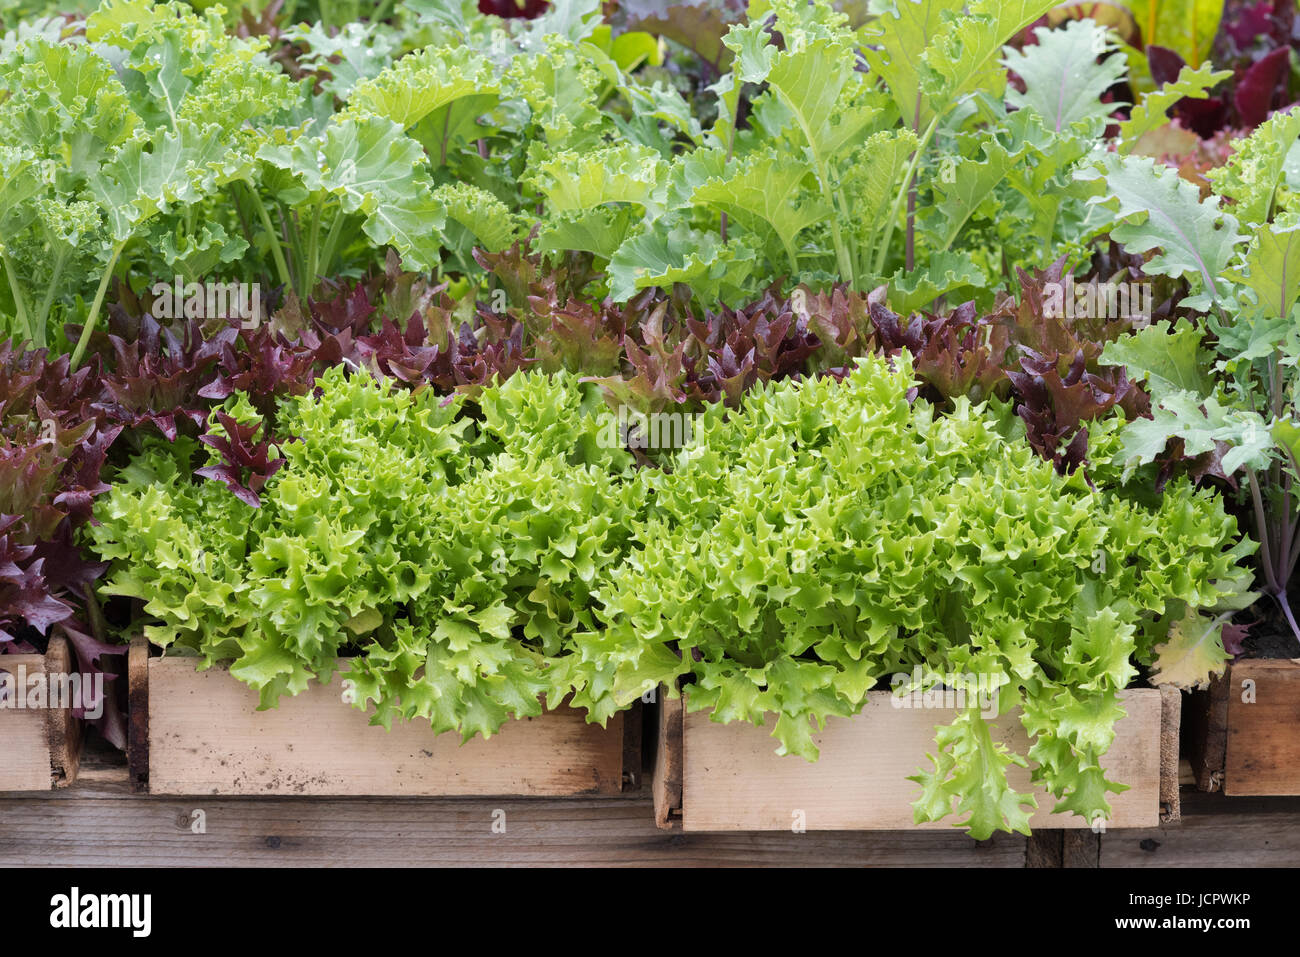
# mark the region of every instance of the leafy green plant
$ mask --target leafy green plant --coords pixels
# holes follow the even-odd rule
[[[1041,265],[1093,238],[1107,225],[1071,172],[1101,139],[1111,108],[1100,97],[1124,72],[1106,31],[1091,21],[1072,21],[1059,31],[1040,30],[1037,45],[1005,51],[1002,43],[1051,4],[902,4],[855,30],[825,3],[751,3],[748,23],[733,26],[722,39],[732,66],[712,87],[718,118],[700,129],[682,127],[687,142],[669,158],[656,158],[653,143],[562,163],[571,195],[583,197],[586,209],[568,211],[567,229],[587,223],[587,248],[609,258],[610,290],[620,300],[647,286],[687,282],[705,297],[730,298],[770,276],[783,275],[818,288],[835,278],[863,291],[888,282],[891,305],[908,313],[950,293],[983,296],[988,285],[1012,279],[1011,264]],[[622,173],[617,190],[593,188],[610,170]],[[1022,76],[1023,90],[1005,86],[1008,67]],[[632,203],[631,224],[619,217]]]
[[[1127,221],[1111,234],[1131,250],[1147,253],[1147,272],[1185,278],[1196,294],[1183,302],[1204,314],[1160,322],[1108,346],[1102,361],[1127,366],[1130,375],[1144,380],[1153,400],[1152,417],[1136,420],[1125,429],[1121,460],[1130,472],[1164,458],[1171,450],[1212,457],[1215,471],[1234,486],[1242,478],[1260,546],[1260,579],[1263,590],[1276,600],[1298,641],[1300,632],[1290,605],[1289,587],[1300,553],[1300,522],[1293,486],[1296,477],[1300,412],[1296,407],[1296,365],[1300,347],[1294,331],[1294,310],[1300,290],[1295,271],[1300,268],[1300,212],[1296,198],[1300,110],[1275,114],[1242,143],[1226,165],[1210,174],[1215,193],[1203,200],[1197,189],[1149,160],[1110,157],[1102,168],[1109,195]],[[1202,638],[1202,666],[1189,679],[1192,684],[1204,682],[1210,671],[1221,670],[1226,656],[1217,631]]]
[[[1015,266],[1037,266],[1081,249],[1112,223],[1105,208],[1089,202],[1096,188],[1072,174],[1102,142],[1111,108],[1102,98],[1123,74],[1123,61],[1104,27],[1074,19],[1018,50],[1001,44],[1050,6],[1048,2],[904,4],[857,27],[825,1],[759,0],[721,38],[730,66],[707,91],[688,99],[661,78],[644,82],[639,73],[660,60],[660,44],[644,32],[613,33],[593,0],[551,6],[535,19],[500,20],[454,2],[412,2],[408,14],[425,45],[407,54],[407,36],[374,22],[338,30],[303,23],[276,35],[295,50],[291,74],[267,35],[230,37],[216,7],[198,15],[182,4],[108,0],[85,21],[85,38],[29,35],[0,56],[0,126],[10,134],[2,157],[7,313],[20,337],[46,343],[52,312],[83,323],[73,362],[83,357],[112,278],[130,273],[198,280],[217,271],[271,277],[302,303],[325,277],[363,277],[396,251],[407,270],[483,282],[473,250],[502,251],[535,230],[535,248],[552,257],[588,253],[603,272],[602,291],[625,303],[643,289],[690,286],[699,310],[755,296],[781,276],[821,290],[838,281],[862,293],[885,283],[892,307],[906,313],[958,293],[990,306],[989,288],[1013,279]]]
[[[46,555],[75,555],[74,533],[111,565],[101,591],[158,645],[230,666],[270,706],[349,659],[358,704],[383,724],[415,717],[468,738],[569,698],[600,722],[656,683],[687,679],[692,705],[723,721],[775,715],[780,750],[812,759],[816,724],[858,712],[868,691],[893,673],[978,674],[998,685],[1001,709],[1018,708],[1033,745],[1022,755],[997,746],[975,710],[942,731],[916,807],[919,821],[959,812],[975,835],[1025,827],[1032,799],[1007,785],[1006,768],[1025,764],[1065,810],[1096,818],[1121,786],[1100,772],[1124,688],[1144,665],[1154,682],[1194,686],[1223,664],[1228,619],[1255,598],[1238,563],[1253,552],[1202,480],[1244,484],[1260,535],[1263,588],[1282,603],[1300,551],[1300,415],[1294,410],[1300,120],[1278,113],[1214,176],[1211,198],[1144,154],[1170,114],[1211,98],[1222,79],[1192,38],[1188,65],[1118,118],[1127,91],[1147,87],[1123,50],[1155,8],[1089,19],[1039,0],[871,4],[849,16],[825,0],[690,3],[662,17],[638,3],[606,22],[600,0],[534,5],[526,18],[482,15],[475,0],[414,0],[364,11],[350,0],[238,6],[107,0],[86,19],[33,20],[0,38],[0,331],[30,345],[76,339],[67,358],[13,351],[11,378],[41,383],[7,406],[0,462],[41,493],[1,515],[0,636],[13,646],[87,618],[86,652],[103,653],[90,569],[41,567]],[[1170,295],[1150,328],[1049,315],[1042,301],[1069,261],[1159,284]],[[272,321],[251,329],[224,317],[155,323],[140,277],[199,281],[218,273],[271,281]],[[624,449],[593,415],[606,404],[697,415],[684,449]]]
[[[1025,444],[1008,406],[957,400],[951,414],[939,416],[923,398],[908,402],[914,376],[905,352],[892,361],[869,357],[841,384],[829,378],[771,384],[749,393],[734,414],[714,406],[699,419],[693,443],[646,481],[653,494],[633,552],[602,590],[604,630],[577,636],[583,664],[623,704],[659,683],[689,682],[689,707],[720,721],[771,722],[780,753],[817,757],[812,735],[829,718],[856,714],[878,681],[919,667],[931,683],[951,674],[984,676],[998,691],[1000,714],[1018,706],[1033,745],[1022,755],[994,742],[976,705],[940,731],[934,769],[921,774],[916,820],[938,820],[956,809],[976,838],[1004,828],[1025,831],[1033,797],[1009,788],[1006,768],[1034,763],[1031,778],[1058,798],[1057,809],[1093,819],[1108,812],[1107,794],[1121,789],[1098,766],[1123,710],[1116,697],[1164,645],[1201,626],[1203,612],[1240,599],[1251,576],[1237,561],[1251,552],[1218,497],[1179,479],[1152,508],[1088,486],[1080,473],[1062,477]]]
[[[355,652],[350,672],[360,708],[375,703],[377,723],[421,717],[439,731],[492,735],[507,718],[541,714],[543,694],[553,707],[570,693],[601,722],[614,710],[602,687],[583,683],[566,664],[576,634],[594,628],[595,593],[627,552],[640,491],[623,478],[632,461],[626,450],[602,448],[591,408],[600,398],[571,377],[518,376],[480,393],[473,419],[458,396],[447,403],[432,389],[407,390],[336,369],[319,378],[317,392],[283,401],[277,425],[294,439],[269,448],[286,461],[262,483],[260,509],[213,481],[196,485],[191,476],[194,443],[153,444],[127,468],[96,508],[99,525],[88,530],[95,549],[112,564],[102,592],[141,599],[151,642],[201,655],[206,665],[229,660],[232,674],[259,690],[264,708],[334,673],[338,655]],[[235,396],[222,416],[231,440],[248,441],[256,417],[246,400]],[[222,468],[221,451],[214,442],[207,468]]]
[[[41,346],[47,342],[50,318],[56,310],[85,323],[72,360],[79,363],[96,324],[110,280],[124,252],[140,258],[148,271],[196,274],[238,258],[249,244],[228,226],[229,216],[204,216],[214,199],[252,177],[257,136],[246,125],[257,119],[289,122],[298,95],[292,83],[265,60],[262,42],[229,37],[215,12],[201,17],[180,4],[153,5],[143,0],[107,0],[86,20],[84,41],[75,35],[58,40],[36,35],[16,44],[0,61],[0,125],[6,144],[2,158],[4,263],[14,333]],[[95,289],[89,310],[82,310],[80,295]]]

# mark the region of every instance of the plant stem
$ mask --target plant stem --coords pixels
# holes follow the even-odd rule
[[[68,257],[67,247],[63,247],[57,256],[39,312],[36,317],[36,329],[39,340],[43,343],[47,340],[46,334],[49,314],[51,310],[60,278]]]
[[[1300,628],[1290,607],[1287,592],[1289,574],[1284,567],[1274,567],[1267,519],[1258,481],[1254,470],[1247,471],[1262,556],[1261,562],[1265,575],[1268,592],[1277,602],[1283,612],[1294,637],[1300,642]],[[1279,555],[1281,562],[1289,562],[1289,554],[1283,550]],[[1289,528],[1289,516],[1285,516],[1283,525]]]
[[[245,184],[252,198],[255,210],[262,224],[263,229],[268,239],[280,282],[287,288],[292,288],[291,277],[284,257],[279,238],[275,230],[268,212],[257,191],[251,182],[244,180]]]
[[[1289,581],[1290,573],[1290,567],[1289,557],[1292,550],[1293,527],[1291,518],[1292,482],[1289,472],[1284,472],[1282,484],[1283,488],[1283,500],[1277,524],[1280,528],[1279,561],[1283,564],[1280,570],[1284,582]]]
[[[447,107],[447,111],[444,115],[444,125],[440,145],[440,151],[439,166],[445,166],[447,159],[447,152],[450,130],[450,121],[453,105],[449,104]]]
[[[319,245],[320,223],[323,213],[325,199],[322,195],[314,205],[306,261],[306,267],[299,278],[302,287],[299,291],[300,298],[305,300],[313,288],[319,273]]]
[[[245,212],[240,201],[238,191],[235,187],[235,183],[239,181],[235,181],[228,185],[231,202],[236,212],[240,223],[241,231],[250,248],[255,246],[254,239],[250,225]]]
[[[1281,608],[1294,636],[1300,642],[1300,625],[1298,625],[1290,607],[1287,597],[1286,591],[1282,590],[1274,596]]]
[[[321,255],[321,264],[324,270],[332,272],[332,266],[338,241],[346,215],[341,208],[337,213],[325,240]]]
[[[16,269],[8,252],[1,253],[7,278],[14,299],[18,322],[26,339],[35,340],[29,317],[26,301],[19,282]],[[33,343],[38,346],[42,346],[46,344],[42,341]]]
[[[736,130],[739,121],[741,101],[741,90],[737,87],[736,94],[736,105],[731,116],[731,123],[727,145],[726,164],[729,166],[733,159]],[[723,244],[727,243],[728,219],[725,210],[721,213],[720,226],[720,238]]]
[[[874,272],[877,277],[883,272],[886,256],[896,221],[902,206],[904,196],[910,192],[911,185],[926,147],[936,131],[939,117],[936,115],[927,129],[914,154],[905,175],[902,187],[896,195],[886,222],[886,230],[884,238],[878,251]]]
[[[1271,545],[1269,539],[1267,514],[1263,503],[1259,485],[1254,470],[1248,470],[1247,474],[1255,515],[1257,531],[1262,553],[1261,562],[1270,593],[1277,595],[1281,590],[1273,566]]]
[[[290,274],[293,280],[292,288],[296,290],[298,284],[301,280],[301,274],[306,267],[302,245],[301,228],[295,211],[289,210],[283,204],[279,204],[278,209],[282,237],[291,254]]]
[[[791,274],[792,276],[796,273],[798,268],[797,261],[797,252],[791,241],[783,235],[780,239],[790,263]]]
[[[1290,450],[1283,447],[1289,461],[1289,469],[1283,469],[1283,481],[1286,505],[1283,511],[1282,519],[1286,527],[1286,545],[1282,558],[1286,563],[1283,572],[1285,582],[1289,583],[1300,557],[1300,535],[1296,535],[1300,528],[1300,517],[1293,518],[1291,512],[1294,495],[1294,483],[1293,474],[1300,473],[1300,465]]]
[[[125,238],[116,244],[112,252],[107,266],[102,275],[89,313],[70,361],[70,370],[75,370],[83,357],[97,322],[99,312],[117,261],[127,241]]]
[[[791,102],[782,93],[782,99],[793,114],[809,146],[809,151],[813,159],[814,171],[821,189],[823,198],[836,214],[831,217],[832,239],[842,280],[854,287],[854,269],[840,229],[841,203],[837,202],[837,191],[832,190],[827,166],[816,147],[816,141],[804,118]]]
[[[905,246],[905,271],[910,274],[914,270],[915,260],[915,209],[917,194],[917,189],[914,177],[909,177]],[[918,134],[922,102],[921,92],[918,87],[912,131],[914,135]]]
[[[1287,581],[1293,575],[1298,561],[1300,561],[1300,525],[1300,519],[1290,520],[1291,536],[1291,547],[1287,557]]]
[[[107,635],[108,631],[107,624],[101,607],[95,596],[94,589],[89,583],[83,586],[83,594],[86,600],[87,618],[91,631],[92,636],[101,643],[107,643],[108,639]]]

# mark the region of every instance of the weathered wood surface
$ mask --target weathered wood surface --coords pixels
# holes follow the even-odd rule
[[[1185,790],[1182,799],[1182,820],[1180,824],[1165,827],[1105,832],[1100,839],[1100,867],[1300,867],[1300,799],[1289,797],[1258,797],[1236,798]]]
[[[316,684],[297,696],[282,698],[277,708],[258,712],[258,694],[219,668],[196,673],[194,658],[153,658],[148,661],[148,787],[150,794],[432,796],[504,795],[547,796],[620,793],[624,785],[624,715],[613,715],[605,728],[587,723],[583,712],[565,708],[509,723],[488,741],[478,737],[462,746],[455,735],[437,735],[419,722],[395,722],[391,730],[369,724],[366,715],[340,700],[340,683]]]
[[[1231,796],[1267,796],[1300,795],[1300,663],[1292,660],[1244,659],[1232,663],[1228,672],[1226,753],[1223,782],[1224,792]]]
[[[1161,717],[1159,741],[1160,766],[1159,771],[1159,798],[1160,806],[1159,819],[1161,823],[1176,823],[1180,817],[1180,737],[1182,706],[1182,692],[1172,687],[1165,687],[1158,690],[1161,697]]]
[[[682,697],[668,698],[660,687],[660,699],[658,703],[658,726],[652,787],[656,823],[659,828],[668,829],[680,828],[681,818],[683,775],[683,701]]]
[[[974,842],[958,831],[780,832],[685,833],[657,830],[649,794],[563,799],[344,798],[183,798],[132,794],[125,766],[103,766],[90,759],[75,786],[66,790],[0,795],[0,867],[54,866],[695,866],[933,866],[1020,867],[1029,862],[1029,841],[1018,835],[998,835],[988,842]],[[1231,798],[1184,791],[1182,824],[1132,830],[1035,832],[1039,845],[1057,849],[1037,866],[1300,866],[1300,798]]]
[[[1211,792],[1222,789],[1226,756],[1228,699],[1230,680],[1226,674],[1211,679],[1208,689],[1193,692],[1186,698],[1182,723],[1183,751],[1188,757],[1197,787],[1202,791]]]
[[[809,830],[912,829],[912,804],[919,787],[906,779],[928,764],[926,755],[934,750],[934,727],[952,721],[951,709],[896,709],[888,692],[872,692],[863,713],[851,719],[830,718],[824,731],[813,736],[822,754],[816,763],[777,754],[769,730],[742,723],[723,725],[711,721],[707,712],[686,713],[682,738],[684,748],[681,817],[684,831],[789,830],[797,820]],[[1176,721],[1164,723],[1174,742],[1162,748],[1162,694],[1156,690],[1140,689],[1123,692],[1122,700],[1128,715],[1117,724],[1115,741],[1101,762],[1111,778],[1129,785],[1128,791],[1111,797],[1112,815],[1106,827],[1154,826],[1160,821],[1162,764],[1176,777]],[[1089,826],[1075,815],[1052,815],[1055,800],[1042,791],[1033,827],[1074,828]],[[994,736],[1022,754],[1029,744],[1015,713],[997,718]],[[1028,769],[1011,768],[1010,779],[1017,790],[1028,790]],[[919,825],[923,829],[951,829],[951,821]],[[1165,801],[1176,804],[1176,787],[1165,786]]]
[[[47,789],[52,786],[51,752],[45,711],[4,708],[0,710],[0,790],[26,791]],[[0,670],[6,670],[16,682],[23,668],[28,675],[43,673],[45,668],[44,655],[6,655],[0,662]]]
[[[82,722],[67,708],[52,709],[47,707],[39,710],[0,708],[0,791],[32,791],[67,786],[76,779],[82,746]],[[7,655],[0,658],[0,669],[15,676],[64,675],[71,670],[71,655],[65,640],[56,636],[50,642],[46,655]]]
[[[955,829],[945,833],[775,834],[683,835],[658,830],[649,793],[555,799],[203,797],[189,798],[132,794],[125,767],[94,767],[69,791],[0,796],[0,866],[605,866],[937,866],[1022,867],[1026,840],[1018,835],[1001,835],[976,843]],[[200,820],[205,833],[194,832]]]

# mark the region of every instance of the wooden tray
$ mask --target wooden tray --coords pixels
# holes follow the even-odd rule
[[[82,747],[83,724],[67,708],[32,710],[0,707],[0,792],[46,790],[68,786],[76,779]],[[70,650],[64,638],[53,637],[45,655],[0,655],[0,670],[17,676],[21,667],[27,676],[68,674],[71,664]]]
[[[1199,789],[1206,791],[1220,790],[1231,796],[1300,796],[1300,660],[1276,659],[1240,659],[1229,664],[1223,677],[1213,680],[1208,691],[1195,694],[1189,706],[1188,749]]]
[[[911,805],[920,789],[905,778],[930,765],[925,755],[934,751],[934,728],[953,719],[950,709],[895,709],[887,692],[872,692],[862,713],[850,719],[830,719],[825,730],[814,736],[822,755],[814,764],[793,756],[777,757],[769,729],[738,722],[727,725],[712,722],[708,712],[684,713],[684,699],[662,698],[653,788],[658,826],[693,831],[791,830],[797,822],[808,830],[947,829],[958,819],[915,825]],[[1116,725],[1116,738],[1102,762],[1112,778],[1130,786],[1127,791],[1111,796],[1112,815],[1105,828],[1152,827],[1178,819],[1177,752],[1180,698],[1179,692],[1138,689],[1125,692],[1120,698],[1128,714]],[[1032,827],[1075,828],[1090,826],[1074,814],[1050,814],[1055,801],[1039,791],[1039,809],[1031,818]],[[1028,742],[1015,715],[1004,715],[995,722],[996,736],[1023,754]],[[1027,788],[1028,770],[1012,769],[1012,782],[1019,789]]]
[[[489,740],[477,738],[462,746],[455,734],[436,735],[422,722],[395,723],[390,731],[369,724],[366,715],[340,700],[338,677],[329,685],[314,684],[300,695],[282,698],[277,708],[258,712],[258,694],[220,669],[197,672],[195,658],[151,658],[142,638],[131,649],[131,741],[129,763],[134,790],[176,795],[555,796],[614,794],[636,787],[640,776],[640,708],[612,716],[606,728],[586,723],[584,712],[564,707],[535,718],[511,721]]]

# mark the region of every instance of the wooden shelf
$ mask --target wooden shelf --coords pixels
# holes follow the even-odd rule
[[[1106,833],[1038,831],[1032,841],[1016,834],[976,843],[958,831],[733,832],[724,834],[685,834],[657,829],[650,794],[560,799],[217,797],[186,798],[133,794],[123,756],[107,753],[101,745],[83,757],[82,771],[74,786],[58,791],[0,794],[0,866],[502,866],[803,866],[890,867],[1300,866],[1300,798],[1233,798],[1183,789],[1182,823]],[[192,832],[195,810],[203,810],[206,834]],[[505,834],[492,831],[495,811],[505,812]]]

